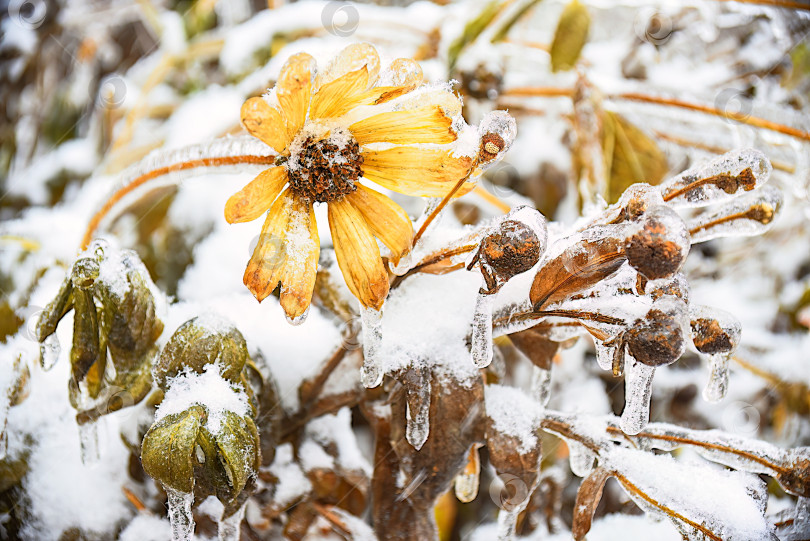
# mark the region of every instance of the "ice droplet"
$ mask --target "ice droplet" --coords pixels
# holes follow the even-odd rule
[[[723,353],[708,355],[708,359],[710,368],[710,376],[706,386],[703,391],[703,396],[706,401],[714,403],[721,401],[725,396],[728,388],[729,368],[730,355]]]
[[[547,405],[550,398],[551,386],[551,369],[543,369],[533,364],[532,381],[532,394],[536,401],[544,407]]]
[[[417,450],[421,449],[428,437],[430,428],[429,421],[429,416],[431,396],[431,385],[429,375],[418,378],[418,385],[407,385],[406,406],[406,440]]]
[[[306,319],[308,315],[309,311],[309,305],[303,313],[296,317],[289,317],[285,312],[285,317],[290,324],[294,326],[302,325]]]
[[[566,440],[569,450],[569,459],[571,471],[576,475],[583,478],[589,475],[593,468],[595,457],[593,453],[580,443],[572,440]]]
[[[468,456],[468,462],[463,471],[455,477],[454,484],[455,494],[458,500],[464,503],[468,503],[474,500],[478,493],[480,481],[480,460],[477,445],[473,445]]]
[[[82,464],[89,465],[99,463],[100,457],[98,435],[98,427],[97,422],[90,422],[78,425]]]
[[[218,523],[218,541],[239,541],[240,537],[240,529],[241,523],[245,515],[247,501],[235,513],[228,517],[221,518]]]
[[[378,311],[373,308],[366,308],[361,306],[361,317],[363,333],[363,343],[364,361],[361,371],[361,380],[363,385],[367,388],[373,388],[377,386],[382,382],[383,376],[383,372],[382,359],[380,355],[380,351],[382,343],[382,333],[381,324],[382,312]]]
[[[171,525],[172,537],[172,541],[191,541],[194,529],[194,521],[191,509],[193,501],[193,493],[185,493],[172,489],[168,487],[164,487],[168,496],[168,513]]]
[[[649,413],[652,381],[656,368],[640,363],[628,355],[625,364],[625,406],[621,416],[620,427],[625,434],[632,435],[638,434],[646,425],[649,419]]]
[[[494,299],[494,295],[487,295],[479,291],[476,301],[475,311],[473,316],[471,346],[471,354],[474,365],[479,368],[487,367],[491,363],[493,354],[492,331],[492,308]],[[486,289],[486,286],[482,278],[482,287]]]
[[[55,365],[61,352],[61,346],[57,335],[54,333],[47,337],[40,345],[40,363],[43,370],[48,371]]]

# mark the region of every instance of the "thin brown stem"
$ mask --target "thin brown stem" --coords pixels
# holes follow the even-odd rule
[[[409,270],[403,275],[395,277],[390,286],[390,290],[398,287],[404,279],[412,275],[420,272],[425,268],[451,258],[455,256],[470,252],[478,246],[474,244],[472,245],[466,245],[449,249],[440,250],[424,259],[418,264]],[[453,270],[458,270],[463,267],[463,263],[461,266]]]
[[[348,350],[342,344],[328,360],[315,379],[303,383],[301,389],[301,402],[306,405],[310,404],[318,398],[327,380],[334,371],[339,365],[345,357]]]
[[[418,241],[432,222],[444,208],[453,196],[462,186],[468,179],[474,168],[474,166],[467,175],[460,179],[425,220],[415,235],[412,241],[412,246],[415,247]]]
[[[713,532],[704,526],[693,521],[657,501],[634,484],[622,474],[616,471],[611,471],[611,475],[617,479],[624,487],[627,491],[632,493],[645,501],[651,505],[661,510],[670,516],[689,525],[697,530],[713,541],[723,541],[723,539]]]
[[[230,156],[210,158],[205,158],[178,163],[152,170],[138,177],[114,193],[94,215],[89,222],[81,243],[80,249],[86,249],[92,240],[102,220],[119,201],[139,187],[152,180],[173,172],[183,171],[203,167],[217,167],[240,164],[273,165],[276,161],[276,156],[242,155],[244,156]]]

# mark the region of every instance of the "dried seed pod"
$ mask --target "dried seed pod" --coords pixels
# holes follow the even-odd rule
[[[624,338],[629,353],[637,360],[646,365],[655,367],[671,364],[678,360],[685,350],[685,342],[682,322],[685,309],[685,303],[669,298],[664,298],[655,302],[645,317],[637,319],[626,332]]]
[[[493,111],[486,115],[479,125],[478,129],[481,136],[480,145],[478,155],[478,164],[483,170],[501,159],[511,146],[517,134],[516,122],[509,114],[504,111]]]
[[[636,232],[628,237],[624,244],[624,252],[630,265],[647,278],[653,280],[669,277],[678,271],[682,266],[689,252],[690,240],[686,227],[682,219],[671,209],[665,206],[658,206],[648,211],[644,216]]]
[[[481,290],[487,294],[492,294],[496,292],[512,277],[527,271],[536,264],[544,247],[544,243],[538,237],[535,232],[523,223],[515,220],[505,220],[500,225],[497,230],[483,239],[475,255],[468,266],[468,270],[479,264],[488,290]]]
[[[616,203],[606,209],[595,223],[598,224],[616,224],[635,221],[642,217],[647,210],[660,205],[664,203],[663,199],[658,188],[645,183],[636,183],[624,190]]]

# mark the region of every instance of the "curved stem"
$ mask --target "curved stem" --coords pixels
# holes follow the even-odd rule
[[[426,219],[412,240],[412,247],[415,247],[418,241],[424,233],[429,225],[438,215],[444,208],[453,196],[463,185],[469,178],[476,165],[474,165],[467,174],[459,180]]]
[[[240,156],[230,156],[205,158],[181,162],[152,170],[136,178],[115,192],[93,216],[88,224],[80,246],[81,250],[85,250],[92,240],[102,220],[117,203],[121,201],[124,197],[149,181],[171,173],[203,167],[217,167],[241,164],[264,165],[272,165],[276,163],[276,156],[244,155]]]

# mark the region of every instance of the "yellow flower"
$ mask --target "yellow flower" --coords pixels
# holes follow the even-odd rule
[[[306,313],[313,293],[320,247],[313,208],[314,203],[326,203],[336,259],[350,290],[365,307],[380,309],[388,292],[389,281],[376,238],[389,248],[394,263],[409,250],[414,233],[408,215],[390,198],[360,183],[363,178],[396,192],[413,196],[442,197],[459,181],[469,176],[478,159],[473,156],[455,156],[452,144],[457,138],[453,117],[460,118],[461,102],[448,89],[430,88],[411,94],[422,82],[421,67],[411,59],[397,59],[381,74],[378,52],[369,44],[354,44],[346,48],[321,72],[317,72],[314,59],[304,52],[291,57],[283,67],[274,90],[262,97],[250,98],[242,107],[241,117],[246,129],[277,152],[276,166],[266,170],[228,200],[224,214],[229,223],[252,221],[268,211],[259,241],[244,273],[244,283],[260,302],[280,286],[280,302],[288,317],[294,321]],[[469,182],[459,190],[458,196],[472,189]],[[283,262],[278,263],[278,254],[284,254]]]

